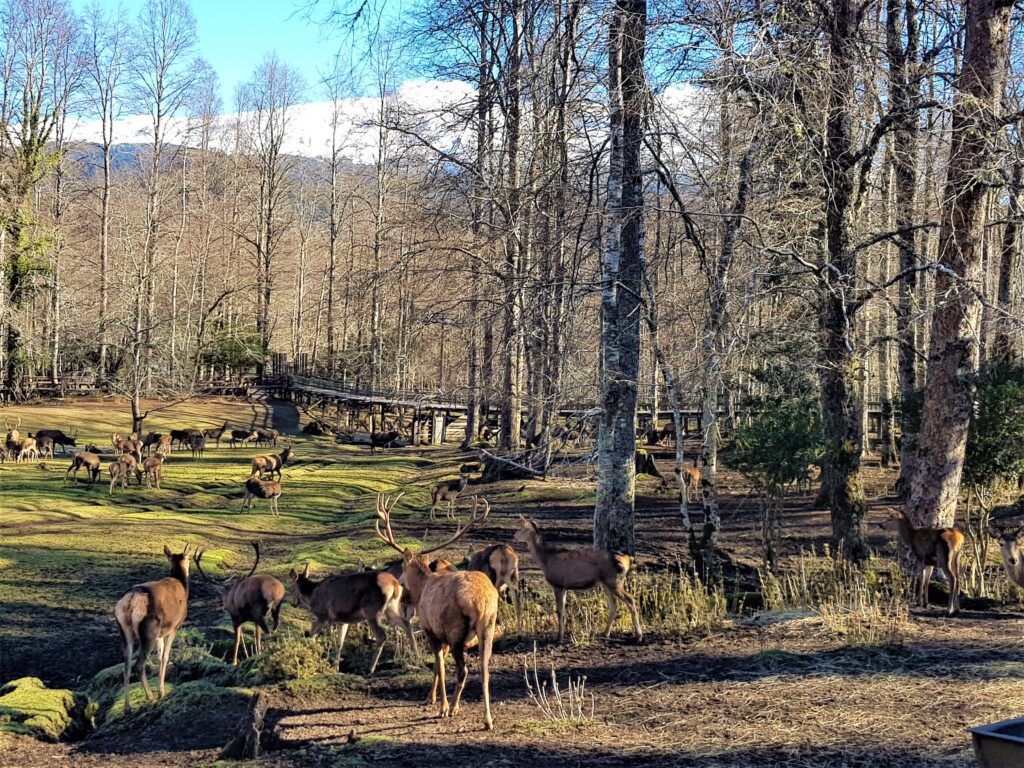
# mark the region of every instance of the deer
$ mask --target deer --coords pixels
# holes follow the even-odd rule
[[[275,473],[280,481],[282,474],[282,470],[284,466],[294,455],[290,446],[286,446],[281,454],[274,454],[259,456],[252,459],[252,466],[251,477],[261,477],[268,474],[272,477]]]
[[[80,469],[85,468],[93,484],[99,480],[101,469],[101,462],[100,458],[97,454],[86,451],[80,451],[73,456],[71,464],[66,471],[65,478],[65,484],[69,475],[74,475],[75,482],[77,485],[77,474]]]
[[[250,429],[245,430],[231,429],[229,444],[234,448],[239,442],[243,445],[247,442],[254,441],[257,439],[258,435],[257,431]]]
[[[259,542],[252,541],[251,545],[255,552],[255,562],[246,576],[232,576],[222,579],[211,578],[202,570],[201,559],[207,550],[201,549],[192,557],[203,580],[211,584],[221,597],[223,606],[233,622],[235,641],[232,665],[237,666],[243,626],[247,623],[255,624],[255,653],[262,652],[262,635],[272,632],[267,619],[272,619],[274,632],[278,629],[281,609],[286,595],[285,585],[275,577],[268,575],[254,575],[260,560]]]
[[[202,436],[207,439],[211,439],[215,441],[215,445],[219,450],[219,443],[221,438],[227,429],[228,425],[228,421],[225,421],[222,426],[215,428],[209,428],[202,430]]]
[[[468,644],[475,640],[480,644],[481,672],[485,711],[484,730],[493,730],[489,685],[489,670],[494,638],[499,597],[497,590],[485,574],[475,571],[431,570],[428,555],[452,544],[461,538],[475,525],[489,516],[489,506],[485,499],[483,513],[478,515],[476,497],[470,520],[458,527],[454,535],[440,545],[414,553],[396,543],[391,524],[391,513],[402,494],[392,499],[378,493],[375,529],[376,536],[402,555],[404,565],[401,580],[418,612],[420,621],[434,655],[433,678],[429,704],[435,705],[439,687],[442,701],[438,717],[454,717],[458,712],[468,673],[465,651]],[[446,689],[444,659],[449,648],[456,662],[458,675],[453,704],[449,706]]]
[[[30,432],[29,436],[21,441],[17,455],[16,461],[21,462],[27,460],[38,459],[39,453],[36,440]]]
[[[173,443],[178,443],[179,447],[184,448],[188,441],[192,438],[202,436],[202,432],[198,429],[192,428],[180,430],[171,430],[170,435]]]
[[[694,457],[692,467],[681,467],[682,490],[686,493],[686,499],[688,502],[695,501],[701,501],[703,496],[701,471],[698,465],[698,459]],[[697,500],[691,497],[694,490],[697,494]]]
[[[111,436],[111,444],[113,447],[115,455],[119,456],[127,454],[136,458],[138,462],[142,462],[142,443],[134,433],[128,438],[123,438],[119,432],[114,432]]]
[[[476,551],[471,545],[467,553],[467,570],[484,573],[498,590],[499,594],[507,591],[512,598],[517,618],[517,624],[521,625],[522,619],[519,586],[520,580],[518,564],[518,556],[513,548],[505,544],[493,544]]]
[[[439,503],[445,502],[447,506],[446,513],[446,519],[455,519],[454,506],[458,497],[467,487],[469,480],[468,475],[460,471],[459,481],[445,481],[436,485],[431,492],[431,505],[429,515],[431,521],[436,520],[435,511]]]
[[[313,615],[314,620],[310,635],[315,636],[336,623],[340,625],[340,637],[338,663],[340,668],[341,652],[350,623],[365,621],[375,637],[376,649],[368,674],[373,675],[381,656],[386,637],[382,624],[385,618],[393,625],[404,631],[415,656],[419,654],[411,624],[404,616],[401,607],[403,588],[396,577],[387,571],[362,570],[330,576],[318,582],[310,577],[310,566],[308,562],[301,574],[294,569],[290,571],[293,605],[306,607]]]
[[[147,487],[151,488],[154,482],[157,489],[161,489],[162,473],[162,469],[165,459],[165,455],[161,453],[157,453],[156,455],[146,458],[143,464],[143,473],[145,477]]]
[[[385,432],[371,432],[370,439],[370,444],[371,454],[375,452],[377,448],[383,448],[392,447],[392,444],[400,438],[400,432],[393,430]]]
[[[190,436],[187,441],[188,446],[191,451],[193,462],[203,457],[206,439],[202,434]]]
[[[255,498],[269,499],[271,511],[274,516],[279,516],[279,509],[278,502],[282,492],[280,481],[268,481],[251,475],[245,482],[245,494],[243,500],[243,512],[251,510]]]
[[[7,430],[5,441],[8,444],[13,442],[15,443],[20,442],[20,428],[22,424],[22,419],[19,415],[16,425],[12,426],[5,418],[5,426]]]
[[[149,432],[142,441],[142,445],[147,455],[152,455],[154,450],[158,452],[164,444],[170,449],[171,441],[170,435],[165,435],[161,433]]]
[[[75,448],[78,430],[75,430],[70,437],[61,430],[57,429],[45,429],[36,431],[37,441],[48,437],[52,442],[53,446],[60,446],[63,454],[67,454],[67,447]]]
[[[909,550],[919,570],[918,601],[921,607],[928,607],[928,588],[934,568],[938,567],[946,576],[949,586],[948,615],[953,616],[960,611],[959,595],[961,584],[961,570],[959,558],[965,539],[963,532],[951,527],[937,528],[922,526],[915,526],[901,509],[891,509],[889,517],[878,525],[884,530],[896,532],[903,543]]]
[[[272,429],[267,430],[263,429],[255,429],[256,439],[256,444],[264,443],[268,446],[276,447],[280,438],[280,431]]]
[[[1011,528],[1001,524],[993,522],[989,527],[988,534],[999,542],[1005,570],[1009,579],[1019,587],[1024,587],[1024,524]]]
[[[134,586],[120,598],[115,607],[114,614],[121,632],[124,657],[124,683],[125,711],[130,709],[129,691],[134,645],[140,645],[134,666],[149,701],[155,700],[146,672],[146,661],[155,645],[158,656],[158,692],[160,697],[165,696],[165,677],[173,641],[187,614],[189,591],[189,572],[188,545],[177,555],[165,544],[163,553],[170,563],[171,573],[169,577]]]
[[[38,453],[41,458],[54,458],[54,443],[52,438],[48,436],[42,436],[41,438],[37,432],[36,439],[36,445]]]
[[[564,642],[564,617],[567,592],[573,590],[586,590],[599,585],[605,593],[609,613],[605,636],[609,638],[618,613],[618,601],[626,603],[631,615],[637,642],[642,642],[643,638],[636,601],[625,589],[625,579],[633,564],[633,558],[626,554],[614,552],[594,547],[561,548],[548,545],[537,523],[520,515],[521,526],[514,536],[515,541],[525,543],[533,558],[541,568],[545,578],[554,591],[558,628],[558,643]]]
[[[116,484],[120,481],[122,491],[126,490],[131,470],[128,464],[119,459],[108,464],[108,472],[111,478],[110,483],[109,494],[112,495]]]

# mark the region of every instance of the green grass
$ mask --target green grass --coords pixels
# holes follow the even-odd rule
[[[249,476],[251,458],[271,449],[237,448],[208,449],[204,458],[194,463],[187,452],[175,451],[165,464],[162,490],[134,486],[108,494],[108,483],[64,484],[64,471],[70,462],[59,455],[42,470],[37,462],[0,465],[0,643],[0,681],[31,674],[63,686],[120,661],[112,609],[119,596],[135,583],[167,575],[164,544],[178,552],[186,543],[211,549],[207,559],[217,573],[224,562],[242,568],[251,564],[250,540],[262,540],[263,555],[260,569],[285,580],[290,569],[308,563],[321,572],[391,559],[390,550],[372,536],[376,492],[409,489],[395,513],[396,522],[411,514],[418,521],[427,502],[428,480],[450,471],[450,465],[400,451],[371,457],[365,448],[336,445],[330,438],[292,438],[296,459],[285,468],[279,518],[271,515],[267,503],[257,503],[250,514],[241,513],[244,480]],[[23,406],[0,411],[0,420],[22,418],[22,434],[55,425],[69,432],[79,426],[78,445],[94,442],[109,449],[110,433],[129,424],[127,404],[108,401],[76,402],[64,405]],[[270,418],[261,407],[240,402],[199,400],[151,413],[145,429],[166,432],[172,427],[220,425],[226,417],[230,426],[269,425]],[[212,628],[222,621],[218,604],[198,605],[191,604],[189,625]]]

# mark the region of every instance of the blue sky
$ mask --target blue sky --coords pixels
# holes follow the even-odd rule
[[[191,0],[191,6],[197,22],[200,51],[220,76],[222,97],[225,110],[233,109],[235,85],[248,79],[257,64],[267,51],[276,50],[280,58],[301,72],[311,87],[307,100],[318,100],[322,97],[316,85],[319,80],[318,71],[326,70],[338,46],[338,36],[325,35],[299,12],[296,0]],[[143,0],[99,0],[103,5],[113,8],[120,4],[130,18],[135,19]],[[92,0],[73,0],[74,6],[80,13]]]

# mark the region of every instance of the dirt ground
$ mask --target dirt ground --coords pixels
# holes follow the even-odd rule
[[[492,673],[495,731],[483,732],[480,683],[474,654],[462,712],[441,721],[425,703],[430,681],[426,673],[397,675],[386,670],[377,677],[307,697],[284,686],[272,690],[269,717],[278,735],[276,747],[254,763],[263,766],[423,766],[443,755],[444,764],[551,767],[616,765],[645,766],[842,766],[869,768],[896,766],[972,766],[974,761],[967,727],[1024,714],[1024,613],[1017,604],[944,616],[938,606],[912,612],[901,643],[889,646],[852,647],[824,627],[820,616],[809,610],[731,614],[720,629],[682,634],[650,632],[638,646],[620,621],[611,640],[553,642],[553,627],[533,639],[510,633],[497,643]],[[0,766],[195,766],[215,763],[239,712],[199,711],[188,725],[109,734],[73,744],[49,744],[12,736],[0,741]],[[556,542],[586,543],[593,500],[585,476],[537,483],[505,482],[482,488],[494,506],[490,521],[473,535],[476,541],[509,541],[519,513],[533,515]],[[658,493],[656,481],[644,480],[638,507],[638,537],[642,567],[670,567],[683,556],[678,511],[672,496]],[[756,503],[736,476],[724,472],[722,547],[732,564],[736,588],[749,589],[756,566]],[[588,722],[549,721],[528,695],[523,669],[536,664],[543,680],[554,670],[560,685],[585,677]],[[810,508],[811,496],[794,494],[785,513],[783,555],[822,548],[828,537],[828,513]],[[868,470],[873,523],[883,519],[891,476],[880,470]],[[895,552],[884,532],[873,526],[870,544],[880,552]],[[542,589],[541,576],[521,549],[526,580]],[[50,658],[51,665],[78,666],[72,657]]]

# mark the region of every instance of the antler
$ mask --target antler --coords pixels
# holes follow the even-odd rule
[[[477,511],[479,504],[479,497],[473,496],[473,509],[471,517],[466,523],[458,527],[455,533],[446,541],[429,549],[419,551],[419,555],[427,555],[447,547],[454,543],[461,538],[475,525],[488,517],[490,509],[488,500],[483,499],[484,509],[482,514],[478,514]]]
[[[251,541],[251,545],[255,551],[255,561],[251,569],[247,575],[242,578],[247,578],[253,575],[257,569],[260,558],[260,546],[258,541]]]
[[[230,579],[230,577],[226,577],[222,579],[211,578],[206,574],[201,565],[201,559],[206,551],[205,547],[198,550],[193,556],[193,560],[198,570],[204,581],[220,586],[225,586]]]
[[[375,523],[375,531],[377,536],[388,545],[400,553],[404,554],[406,550],[395,542],[394,535],[391,528],[390,515],[394,507],[406,492],[402,491],[393,499],[390,497],[385,497],[383,493],[378,493],[376,510],[377,514],[377,519]],[[383,521],[385,529],[382,533],[380,525]]]

